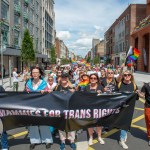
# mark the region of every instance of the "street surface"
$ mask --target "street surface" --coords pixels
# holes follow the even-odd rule
[[[145,100],[141,99],[140,100],[136,102],[136,104],[133,118],[131,131],[128,135],[127,144],[129,146],[129,150],[149,150],[150,148],[148,145],[147,140],[145,124],[144,117],[143,112],[144,114],[144,108],[143,110],[144,105],[144,101]],[[95,144],[90,147],[88,147],[88,145],[87,140],[88,140],[87,136],[86,131],[83,132],[77,135],[77,149],[80,150],[97,150],[101,149],[106,150],[122,150],[122,149],[118,143],[119,137],[119,132],[116,128],[107,133],[103,134],[103,137],[106,143],[105,145],[100,145],[95,135],[94,143]],[[8,131],[9,137],[9,142],[10,150],[29,150],[30,143],[29,139],[27,135],[27,130],[23,127],[24,128],[13,129],[15,130]],[[135,78],[137,85],[141,88],[143,84],[143,82],[150,82],[150,75],[135,73]],[[54,138],[54,143],[51,147],[50,149],[53,150],[59,150],[59,143],[60,143],[59,139]],[[7,78],[5,79],[4,80],[4,86],[7,91],[12,91],[12,88],[9,87],[9,79]],[[37,145],[34,150],[46,150],[45,145]],[[21,92],[24,88],[24,82],[20,82],[19,83],[19,89]],[[70,147],[67,142],[66,150],[70,150]],[[21,77],[20,80],[21,81]]]

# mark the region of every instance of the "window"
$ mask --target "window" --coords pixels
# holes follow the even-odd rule
[[[36,0],[36,10],[35,8],[37,14],[39,11],[39,4]]]
[[[29,13],[30,17],[30,19],[33,23],[33,11],[34,10],[30,9],[30,15]]]
[[[30,23],[30,34],[33,35],[33,24]]]
[[[6,18],[4,19],[8,20],[8,16],[9,6],[3,1],[2,0],[1,7],[1,18]]]
[[[28,23],[25,19],[24,22],[24,28],[28,28]]]
[[[8,45],[8,41],[9,37],[8,39],[9,26],[8,26],[4,24],[3,23],[3,28],[2,32],[3,36],[3,43],[6,45]]]
[[[36,26],[38,26],[38,15],[36,15],[35,18]]]
[[[20,17],[18,15],[14,15],[14,25],[16,25],[20,24]]]
[[[19,5],[20,1],[19,3],[19,0],[14,0],[14,4],[16,5]]]
[[[15,46],[19,46],[19,31],[15,30],[14,31],[14,44]]]
[[[28,9],[25,5],[24,8],[24,13],[28,13]]]

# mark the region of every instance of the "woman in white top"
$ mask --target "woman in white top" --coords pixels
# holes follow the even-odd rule
[[[57,83],[54,82],[54,78],[51,76],[49,76],[47,81],[47,85],[50,91],[53,91],[57,84]]]

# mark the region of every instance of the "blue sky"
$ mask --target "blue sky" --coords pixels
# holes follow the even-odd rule
[[[72,51],[76,53],[74,54],[80,55],[84,57],[91,48],[92,46],[92,39],[95,38],[104,39],[104,34],[106,31],[111,25],[115,20],[115,19],[119,17],[122,12],[127,8],[130,3],[146,3],[146,0],[55,0],[55,24],[57,35],[61,40],[63,40],[71,52]]]

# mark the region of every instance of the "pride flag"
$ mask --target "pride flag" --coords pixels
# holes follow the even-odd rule
[[[128,58],[133,61],[136,61],[140,54],[140,51],[138,49],[134,48],[133,53],[133,55],[130,55]]]
[[[79,86],[84,87],[86,87],[89,83],[89,81],[87,80],[83,81],[82,80],[79,84]]]
[[[74,65],[78,63],[76,61],[73,57],[72,61],[72,65],[73,63]]]

